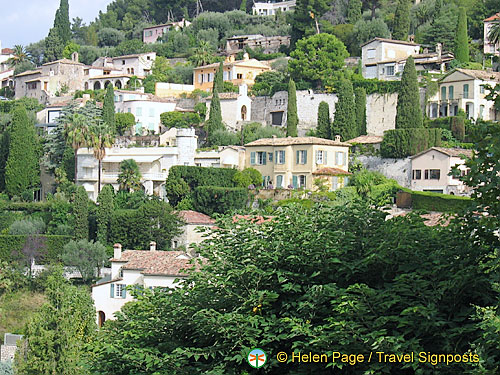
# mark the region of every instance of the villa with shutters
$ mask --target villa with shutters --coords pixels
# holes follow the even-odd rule
[[[245,166],[257,169],[263,175],[263,186],[267,188],[273,187],[275,188],[314,189],[314,180],[320,177],[330,190],[335,190],[346,185],[349,174],[348,169],[349,143],[339,141],[341,136],[337,136],[335,140],[331,140],[314,137],[304,137],[270,138],[260,139],[246,144]]]

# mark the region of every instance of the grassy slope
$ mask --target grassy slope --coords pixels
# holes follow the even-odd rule
[[[0,342],[3,343],[4,333],[22,333],[24,327],[31,317],[41,306],[45,301],[45,297],[43,294],[24,290],[12,293],[8,293],[0,296]]]

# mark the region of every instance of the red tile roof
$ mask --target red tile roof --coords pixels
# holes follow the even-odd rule
[[[484,18],[484,22],[492,21],[500,19],[500,12],[497,13],[492,16],[485,19]]]
[[[209,225],[213,225],[215,222],[215,220],[206,215],[202,213],[191,210],[182,210],[177,213],[180,218],[188,224]]]
[[[266,217],[258,215],[259,216],[249,215],[237,215],[233,216],[233,222],[235,223],[242,220],[248,221],[257,224],[261,224],[265,222],[269,222],[274,218],[272,217]]]
[[[156,251],[134,250],[124,250],[120,259],[111,259],[112,262],[127,262],[121,267],[125,270],[140,270],[143,275],[176,276],[185,276],[186,274],[182,270],[192,269],[193,265],[189,264],[189,260],[185,253],[181,251]]]
[[[14,49],[8,48],[4,48],[1,50],[1,54],[7,55],[10,54],[14,54],[15,50],[14,52]]]

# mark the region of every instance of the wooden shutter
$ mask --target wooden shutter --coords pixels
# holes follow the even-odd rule
[[[303,164],[307,164],[307,150],[303,151],[304,158],[303,163]]]
[[[300,164],[299,163],[300,152],[298,151],[296,151],[296,164]]]
[[[114,296],[114,284],[111,283],[110,286],[110,297],[113,298]]]
[[[126,298],[126,285],[123,285],[122,287],[121,296],[122,298]]]
[[[297,188],[298,186],[298,180],[296,175],[295,174],[292,178],[292,184],[294,188]]]
[[[250,164],[252,165],[256,165],[255,164],[256,153],[255,152],[251,152]]]
[[[267,164],[267,159],[266,161],[267,157],[267,152],[263,152],[262,155],[263,153],[263,159],[262,157],[263,165],[265,165]]]

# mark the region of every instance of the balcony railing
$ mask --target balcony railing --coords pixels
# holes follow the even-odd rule
[[[161,181],[165,181],[167,177],[167,173],[145,173],[141,174],[142,180]],[[101,172],[101,180],[118,180],[119,172]],[[88,173],[78,176],[78,179],[82,181],[87,180],[97,181],[98,177],[97,171],[94,173]]]

